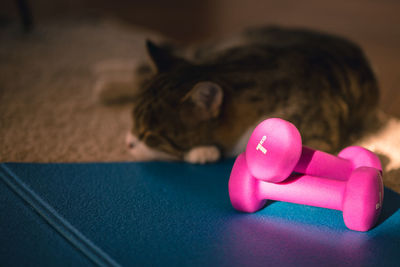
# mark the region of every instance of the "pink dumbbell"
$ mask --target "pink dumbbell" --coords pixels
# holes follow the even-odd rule
[[[297,128],[290,122],[277,118],[271,118],[260,123],[253,132],[248,142],[246,149],[246,158],[250,173],[255,177],[262,180],[270,182],[280,182],[286,179],[293,172],[341,180],[346,180],[356,168],[363,166],[372,167],[382,171],[381,163],[377,155],[367,149],[357,146],[351,146],[344,149],[336,156],[320,151],[303,146],[300,134]]]
[[[360,231],[366,231],[372,228],[376,222],[381,210],[383,199],[383,184],[380,171],[371,167],[360,167],[354,170],[348,180],[344,181],[322,178],[306,175],[293,175],[283,183],[271,183],[259,180],[253,177],[248,170],[245,155],[241,154],[237,158],[232,169],[229,182],[229,193],[231,202],[234,208],[240,211],[247,212],[254,212],[264,207],[267,198],[273,200],[283,201],[332,209],[338,210],[342,210],[345,224],[349,229]]]

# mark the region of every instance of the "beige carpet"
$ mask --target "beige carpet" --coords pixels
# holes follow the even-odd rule
[[[150,34],[138,28],[127,27],[111,21],[70,21],[36,26],[35,32],[26,35],[21,32],[18,25],[0,28],[0,161],[37,162],[92,162],[129,161],[130,157],[125,146],[124,137],[131,125],[129,105],[108,107],[99,104],[96,98],[95,88],[100,76],[106,76],[111,72],[118,73],[119,68],[129,69],[129,64],[144,57],[144,38]],[[400,193],[400,172],[385,173],[385,184]]]
[[[105,107],[96,102],[93,89],[97,78],[92,69],[101,62],[119,59],[127,61],[137,58],[144,54],[144,31],[127,29],[114,22],[60,22],[50,25],[39,25],[33,34],[24,35],[18,27],[9,27],[1,31],[0,55],[0,161],[47,162],[120,161],[130,160],[125,148],[124,137],[130,126],[130,107]]]

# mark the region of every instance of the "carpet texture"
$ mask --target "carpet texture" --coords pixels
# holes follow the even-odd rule
[[[106,106],[99,104],[96,91],[98,84],[109,76],[119,76],[120,80],[131,78],[130,73],[134,62],[143,59],[145,55],[144,44],[145,38],[150,36],[157,39],[157,35],[139,28],[129,27],[110,20],[97,20],[77,21],[61,21],[38,25],[32,33],[26,34],[21,32],[19,25],[11,25],[0,27],[0,162],[14,161],[21,162],[95,162],[128,161],[132,160],[125,146],[125,135],[131,126],[130,105]],[[400,193],[400,171],[384,174],[385,185]]]
[[[58,22],[52,25],[39,25],[32,34],[23,35],[19,27],[3,29],[1,33],[0,52],[0,157],[0,161],[47,162],[114,161],[130,160],[125,148],[124,137],[130,126],[130,106],[108,107],[98,104],[93,90],[96,79],[93,69],[104,61],[119,59],[127,61],[141,57],[144,53],[144,32],[137,29],[129,30],[111,22]]]

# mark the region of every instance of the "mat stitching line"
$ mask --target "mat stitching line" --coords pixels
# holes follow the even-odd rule
[[[5,172],[5,175],[0,175],[5,183],[26,202],[46,221],[67,240],[87,257],[96,264],[100,266],[120,266],[115,260],[97,246],[80,232],[67,220],[57,213],[57,211],[49,204],[45,201],[31,189],[21,180],[7,167],[3,164],[0,165]]]

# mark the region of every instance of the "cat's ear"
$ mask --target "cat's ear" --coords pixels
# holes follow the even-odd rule
[[[181,64],[185,62],[185,60],[177,57],[173,55],[171,51],[168,48],[156,45],[156,44],[149,40],[146,40],[146,45],[147,51],[158,72],[162,72],[170,70],[172,68],[178,64]]]
[[[204,120],[213,118],[217,117],[220,113],[221,107],[223,100],[223,89],[219,85],[214,82],[208,81],[203,81],[205,82],[200,82],[196,84],[193,88],[182,100],[186,100],[190,99],[194,103],[196,108],[200,112],[196,115],[201,119]]]

